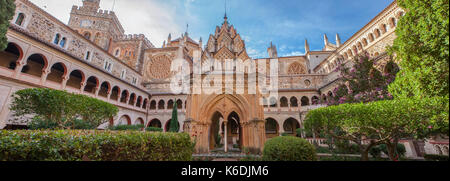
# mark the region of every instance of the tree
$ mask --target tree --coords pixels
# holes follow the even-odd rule
[[[396,32],[397,37],[393,45],[390,50],[391,53],[396,55],[402,69],[399,73],[396,81],[389,87],[389,91],[396,97],[414,97],[418,98],[440,96],[449,97],[449,0],[429,0],[425,1],[409,0],[399,0],[398,3],[406,12],[402,18],[400,18]]]
[[[341,65],[335,70],[340,72],[340,83],[333,91],[333,97],[328,97],[328,105],[337,105],[347,103],[355,103],[364,102],[364,103],[381,100],[391,99],[393,98],[388,91],[388,86],[394,79],[399,69],[393,61],[389,61],[386,66],[388,71],[383,74],[375,67],[376,63],[372,58],[371,60],[367,54],[365,55],[356,56],[350,64],[345,65]]]
[[[170,122],[169,132],[178,132],[179,130],[178,115],[177,106],[177,102],[175,102],[173,108],[172,114],[172,118]]]
[[[371,147],[382,144],[386,144],[389,153],[389,157],[394,161],[396,158],[396,149],[398,143],[401,138],[413,138],[420,139],[425,138],[434,133],[449,133],[448,123],[449,109],[448,99],[440,97],[417,99],[398,99],[356,104],[344,104],[322,108],[310,111],[304,123],[306,128],[310,129],[321,130],[337,139],[351,141],[358,144],[362,156],[362,160],[368,160],[368,154]]]
[[[39,88],[35,88],[31,89],[26,89],[17,91],[13,95],[13,100],[9,109],[14,112],[15,121],[27,123],[32,123],[35,121],[40,121],[52,126],[46,127],[50,129],[74,129],[77,127],[79,119],[81,118],[90,125],[96,128],[109,120],[109,118],[113,117],[117,114],[118,110],[116,106],[100,100],[83,95],[80,95],[58,90]],[[32,116],[32,120],[27,120]]]
[[[10,21],[13,17],[15,12],[15,5],[14,0],[0,0],[0,50],[4,50],[7,46],[7,40],[6,35],[10,22]]]

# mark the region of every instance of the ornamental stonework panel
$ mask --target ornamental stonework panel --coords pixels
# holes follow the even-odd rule
[[[171,59],[166,55],[161,55],[153,57],[152,58],[148,65],[147,66],[147,73],[151,79],[166,79],[170,77],[171,75],[170,66],[171,68]]]

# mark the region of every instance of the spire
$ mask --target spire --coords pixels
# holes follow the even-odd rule
[[[327,46],[329,41],[328,42],[328,38],[326,34],[324,34],[324,42],[325,46]]]
[[[306,38],[305,41],[305,53],[308,53],[310,51],[309,44]]]
[[[169,33],[168,38],[168,42],[166,43],[170,44],[171,40],[171,33]]]
[[[341,40],[339,35],[337,32],[336,37],[336,43],[337,47],[340,47],[341,45]]]
[[[202,49],[202,45],[203,47],[202,42],[202,38],[200,37],[199,41],[199,45],[200,49]]]
[[[225,10],[224,19],[226,22],[228,18],[227,15],[227,0],[225,0]]]
[[[164,40],[162,48],[165,48],[166,44],[166,41]]]
[[[186,28],[185,36],[188,36],[189,24],[188,25],[187,23]]]

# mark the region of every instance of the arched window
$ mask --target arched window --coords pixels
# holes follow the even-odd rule
[[[290,100],[291,107],[298,107],[298,99],[295,97],[291,97]]]
[[[150,104],[150,110],[156,110],[156,101],[154,100],[152,100]]]
[[[393,17],[391,18],[389,23],[390,23],[391,28],[395,28],[397,25],[397,20]]]
[[[163,110],[165,106],[165,104],[164,100],[160,100],[158,104],[158,108],[159,110]]]
[[[114,55],[115,57],[119,57],[120,53],[120,49],[118,47],[115,51]]]
[[[142,98],[143,97],[139,96],[136,103],[136,107],[141,107],[142,102]]]
[[[379,29],[376,29],[374,33],[375,33],[375,37],[378,38],[380,37],[381,33]]]
[[[54,44],[58,45],[59,44],[61,39],[61,35],[58,33],[57,35],[56,33],[54,40]]]
[[[148,127],[161,128],[162,128],[162,126],[161,121],[157,119],[154,119],[150,121],[148,125]]]
[[[99,85],[98,77],[97,79],[95,76],[90,76],[92,77],[89,77],[86,83],[86,85],[84,90],[85,92],[95,94],[95,92],[97,88]]]
[[[266,134],[278,134],[278,124],[276,120],[272,118],[267,118],[266,121],[265,126]]]
[[[280,100],[280,107],[288,107],[288,101],[286,97],[282,97]]]
[[[110,97],[111,100],[116,100],[116,102],[119,98],[120,88],[117,86],[116,86],[112,89]]]
[[[107,97],[110,90],[110,86],[108,82],[106,82],[106,81],[102,83],[100,87],[99,96],[107,98],[105,97]]]
[[[66,68],[64,64],[62,63],[55,63],[51,68],[51,70],[47,77],[47,80],[54,81],[52,82],[62,83],[64,77],[66,72]]]
[[[169,100],[167,104],[167,109],[173,109],[174,103],[174,101],[173,100]]]
[[[60,42],[60,46],[61,48],[65,48],[66,42],[67,40],[64,36]]]
[[[90,40],[91,36],[91,33],[89,32],[85,32],[84,35],[85,38],[89,40]]]
[[[183,103],[179,98],[177,101],[177,109],[182,109],[183,107]]]
[[[75,70],[71,72],[68,80],[66,85],[69,87],[71,87],[77,89],[81,89],[81,85],[83,81],[84,83],[84,73],[79,70]]]
[[[291,118],[287,119],[284,123],[283,126],[285,133],[290,134],[292,134],[296,132],[296,129],[300,128],[300,126],[297,120],[293,118]]]
[[[371,32],[369,35],[369,41],[372,42],[375,40],[374,36]]]
[[[21,72],[27,74],[39,77],[41,77],[41,76],[43,72],[47,67],[47,63],[46,59],[43,55],[39,54],[34,54],[30,56],[27,61],[27,64],[23,67]]]
[[[318,97],[317,96],[313,96],[312,99],[312,105],[316,105],[319,104],[319,100],[320,101]]]
[[[309,98],[305,96],[304,95],[301,99],[301,106],[306,106],[310,105],[309,100]]]
[[[15,22],[16,25],[22,26],[25,16],[23,13],[19,13]]]
[[[148,99],[144,99],[142,107],[143,109],[147,109],[147,105],[148,107],[147,103],[148,105]]]
[[[13,43],[9,43],[8,42],[7,47],[4,51],[0,51],[0,55],[3,57],[0,60],[0,66],[3,67],[7,68],[14,71],[17,66],[16,62],[22,57],[22,51],[20,48],[20,47]]]
[[[368,45],[368,42],[366,38],[364,38],[363,41],[363,45],[366,46]]]
[[[127,90],[124,90],[121,95],[120,102],[122,103],[126,103],[126,102],[128,98],[129,93],[128,92]]]
[[[136,94],[134,93],[132,93],[130,97],[129,104],[130,105],[134,106],[136,102]]]

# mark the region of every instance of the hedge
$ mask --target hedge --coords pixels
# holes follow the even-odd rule
[[[180,133],[155,133],[131,131],[88,131],[84,130],[34,131],[8,131],[2,130],[0,133],[0,161],[190,161],[194,146],[188,134]]]
[[[143,129],[144,127],[145,126],[141,124],[139,125],[118,125],[110,127],[110,128],[108,129],[117,131],[132,130],[139,131]]]
[[[163,129],[162,128],[154,127],[148,127],[147,126],[146,131],[155,132],[163,132]]]
[[[262,159],[265,161],[316,161],[317,159],[316,152],[314,146],[304,139],[296,137],[290,136],[282,136],[280,137],[276,137],[271,139],[266,142],[264,146],[263,155]]]

